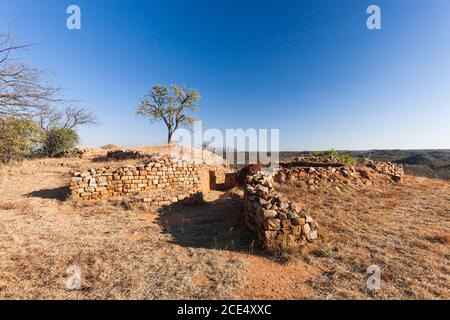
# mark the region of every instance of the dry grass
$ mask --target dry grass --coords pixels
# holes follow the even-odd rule
[[[284,190],[291,199],[312,208],[312,213],[321,226],[322,241],[311,248],[311,254],[305,260],[323,271],[322,276],[310,281],[311,286],[315,289],[317,298],[336,299],[363,299],[367,298],[388,299],[450,299],[450,248],[448,244],[450,228],[450,184],[443,181],[408,177],[404,184],[380,183],[366,190],[341,192],[333,190],[322,190],[315,192],[306,192],[285,186]],[[365,286],[367,266],[378,265],[382,273],[382,290],[374,293],[367,292]]]
[[[286,241],[282,242],[277,242],[273,244],[270,244],[267,248],[270,253],[274,259],[276,261],[282,264],[291,264],[297,262],[301,256],[302,252],[302,247],[300,243],[293,243]]]
[[[322,239],[316,245],[305,248],[299,258],[290,260],[290,264],[280,264],[261,251],[252,234],[242,225],[241,189],[226,193],[214,192],[208,195],[206,204],[192,207],[174,207],[156,212],[126,202],[98,202],[76,205],[63,200],[70,170],[96,165],[89,160],[71,159],[28,160],[15,167],[0,167],[0,299],[215,299],[219,298],[274,299],[393,299],[450,299],[450,293],[450,182],[408,177],[404,184],[383,183],[363,190],[348,188],[306,192],[301,189],[284,186],[283,190],[290,198],[311,209],[311,214],[320,223]],[[371,263],[380,266],[382,273],[382,289],[376,293],[366,292],[366,269]],[[82,271],[82,290],[66,289],[67,267],[78,264]]]
[[[244,284],[242,273],[244,262],[238,257],[224,257],[221,251],[174,244],[174,235],[164,232],[156,213],[133,208],[128,208],[105,202],[77,205],[60,199],[56,190],[67,184],[70,167],[57,164],[61,162],[77,162],[81,160],[48,160],[46,166],[37,161],[29,161],[2,173],[0,183],[1,204],[0,213],[0,298],[5,299],[224,299],[234,298],[236,293]],[[82,273],[82,290],[67,290],[65,283],[68,277],[67,268],[72,265],[80,266]]]

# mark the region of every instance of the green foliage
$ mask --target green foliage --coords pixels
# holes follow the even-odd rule
[[[169,88],[159,85],[155,85],[149,93],[145,97],[136,109],[136,114],[141,116],[148,117],[153,121],[163,121],[168,130],[168,143],[170,143],[173,133],[182,125],[192,125],[196,119],[186,113],[190,111],[192,112],[199,111],[198,102],[201,98],[199,92],[192,89],[188,89],[184,86],[179,86],[173,85]]]
[[[65,150],[75,147],[79,141],[79,137],[75,130],[67,128],[53,128],[45,134],[45,138],[43,142],[42,151],[45,155],[52,157]]]
[[[40,138],[40,129],[30,120],[14,117],[7,117],[9,118],[0,119],[0,162],[6,163],[10,163],[15,160],[20,160],[33,151],[39,142]]]
[[[313,152],[312,154],[313,156],[328,157],[333,157],[339,160],[340,162],[351,165],[355,165],[356,163],[356,161],[354,157],[337,152],[335,149],[332,149],[327,151]]]

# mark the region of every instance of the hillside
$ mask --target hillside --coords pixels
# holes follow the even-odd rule
[[[359,160],[362,159],[367,158],[378,161],[383,161],[399,163],[404,165],[405,171],[408,174],[418,176],[422,176],[431,178],[450,179],[450,150],[371,150],[367,151],[339,151],[345,154],[351,155]],[[309,154],[311,152],[280,152],[280,160],[292,159],[298,156]]]

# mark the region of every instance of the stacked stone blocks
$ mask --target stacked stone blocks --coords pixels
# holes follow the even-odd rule
[[[129,165],[117,168],[108,167],[97,169],[91,169],[84,171],[74,172],[70,181],[70,195],[73,200],[89,200],[104,199],[115,196],[123,196],[153,189],[176,188],[192,190],[198,190],[201,186],[200,175],[201,166],[196,164],[192,161],[182,160],[177,160],[168,156],[166,157],[155,157],[147,162],[136,166]]]
[[[288,243],[303,244],[318,239],[318,225],[308,214],[286,198],[284,195],[274,189],[273,184],[273,177],[276,172],[270,173],[258,172],[248,176],[244,188],[244,214],[245,222],[250,229],[257,233],[262,241],[269,247],[281,243]]]

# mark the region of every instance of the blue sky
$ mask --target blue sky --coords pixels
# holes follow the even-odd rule
[[[0,4],[0,30],[11,32],[18,42],[35,44],[25,57],[32,65],[53,71],[51,83],[64,86],[66,98],[83,100],[80,105],[96,113],[101,122],[100,126],[80,129],[81,144],[98,146],[110,143],[125,145],[144,145],[164,142],[166,134],[163,126],[135,116],[133,112],[139,101],[154,84],[185,84],[199,90],[202,96],[201,110],[197,115],[205,128],[280,128],[280,143],[283,150],[355,149],[416,148],[450,148],[450,0],[397,0],[393,1],[327,0],[292,1],[240,0],[145,1],[137,0],[70,0],[2,0]],[[371,4],[380,5],[382,12],[382,30],[367,30],[366,25],[366,9]],[[81,7],[82,30],[66,29],[66,7],[72,3]]]

